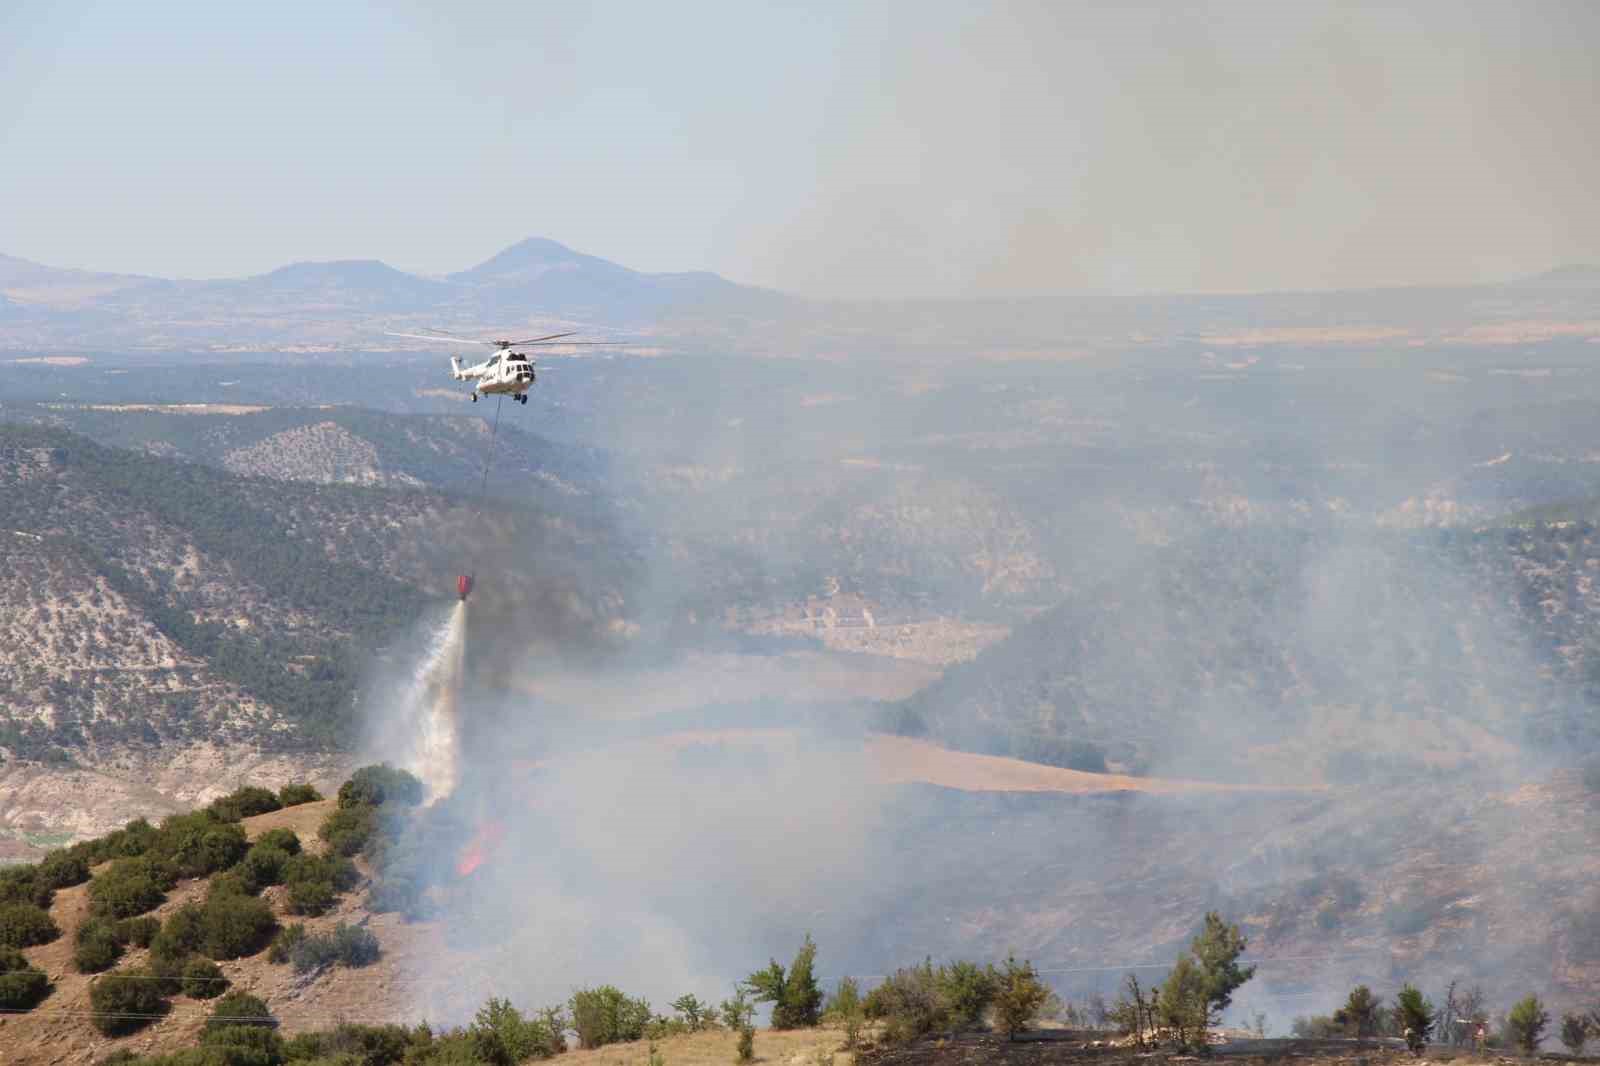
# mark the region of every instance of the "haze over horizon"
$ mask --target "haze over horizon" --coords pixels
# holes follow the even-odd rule
[[[1084,288],[1136,291],[1255,291],[1497,281],[1600,258],[1600,208],[1589,193],[1600,170],[1600,142],[1588,134],[1600,78],[1589,58],[1600,43],[1600,9],[1584,3],[1371,5],[1234,3],[1174,8],[1014,3],[978,11],[942,2],[765,10],[715,2],[670,11],[624,4],[547,6],[535,11],[489,1],[439,14],[421,6],[287,4],[249,11],[178,2],[153,8],[21,2],[0,13],[0,133],[13,160],[0,201],[0,251],[52,265],[173,277],[247,276],[300,260],[375,259],[425,275],[462,270],[531,233],[646,272],[710,270],[737,281],[815,296],[898,297],[1033,294]]]

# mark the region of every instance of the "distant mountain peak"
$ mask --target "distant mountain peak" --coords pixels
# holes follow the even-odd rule
[[[529,237],[514,244],[474,267],[450,276],[452,280],[482,283],[513,283],[533,281],[552,271],[582,271],[598,275],[634,277],[638,273],[613,262],[578,252],[554,240],[540,237]]]

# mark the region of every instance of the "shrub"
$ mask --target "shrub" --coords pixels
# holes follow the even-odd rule
[[[1506,1027],[1509,1036],[1525,1054],[1532,1054],[1539,1046],[1550,1020],[1550,1015],[1536,995],[1530,995],[1514,1005],[1507,1016]]]
[[[303,850],[298,836],[293,830],[286,827],[278,827],[261,834],[255,841],[253,847],[257,848],[268,847],[276,848],[291,856],[299,854]]]
[[[46,910],[29,903],[8,903],[0,906],[0,947],[24,948],[51,942],[59,936],[60,931]]]
[[[477,1013],[468,1031],[476,1057],[482,1062],[516,1064],[535,1058],[549,1057],[565,1048],[559,1033],[551,1031],[541,1020],[524,1018],[507,1000],[491,998]]]
[[[824,1016],[832,1019],[843,1025],[845,1032],[845,1049],[852,1050],[856,1049],[864,1017],[864,1005],[860,996],[858,983],[853,978],[846,976],[839,980],[835,993],[829,999],[824,1009]]]
[[[249,895],[212,893],[203,906],[201,924],[202,935],[201,952],[212,959],[232,959],[258,952],[268,943],[277,925],[269,905],[264,901]]]
[[[288,912],[295,915],[318,916],[330,909],[336,900],[336,895],[331,884],[325,881],[309,881],[303,880],[289,883],[287,906]]]
[[[100,916],[117,919],[141,915],[160,905],[175,882],[172,870],[163,863],[146,856],[119,859],[90,882],[89,892],[92,912]]]
[[[93,1020],[97,1030],[108,1036],[117,1036],[145,1027],[165,1013],[168,1006],[156,982],[148,979],[151,975],[144,970],[117,971],[99,977],[90,985],[90,1000],[95,1016]]]
[[[377,829],[377,816],[374,808],[366,805],[351,807],[342,807],[329,815],[319,828],[319,837],[328,843],[331,850],[336,854],[344,856],[353,856],[365,848]]]
[[[272,812],[281,808],[282,804],[277,796],[268,789],[252,786],[246,786],[209,804],[209,810],[221,821],[236,822],[244,818]]]
[[[312,785],[305,783],[285,785],[279,792],[277,797],[281,807],[289,807],[322,800],[322,796]]]
[[[189,1062],[173,1063],[169,1066],[276,1066],[284,1061],[284,1040],[271,1026],[251,1024],[233,1024],[209,1025],[201,1034],[201,1048],[195,1050],[196,1059]],[[316,1066],[332,1066],[332,1064],[316,1064]]]
[[[1561,1040],[1573,1056],[1581,1055],[1590,1035],[1588,1018],[1580,1014],[1569,1012],[1562,1017]]]
[[[157,830],[141,817],[131,821],[122,828],[89,844],[85,856],[91,863],[144,855],[154,843],[158,835]]]
[[[236,869],[242,885],[248,893],[255,894],[265,887],[282,883],[285,869],[291,857],[288,852],[278,847],[258,842],[247,854]]]
[[[285,963],[291,960],[293,950],[308,937],[304,923],[295,923],[280,929],[273,941],[268,956],[268,962],[279,964]]]
[[[971,962],[956,961],[938,969],[935,974],[935,984],[941,1009],[948,1026],[953,1029],[971,1029],[978,1025],[997,993],[997,976],[991,967],[980,967]]]
[[[220,998],[214,1006],[206,1024],[208,1029],[251,1026],[276,1028],[277,1023],[262,1000],[248,993],[233,991]]]
[[[368,965],[378,960],[381,954],[381,948],[376,936],[364,927],[339,923],[335,928],[332,935],[339,961],[347,967],[358,968]]]
[[[117,936],[115,925],[104,918],[90,918],[80,926],[75,936],[74,963],[80,973],[97,973],[107,970],[116,963],[123,953],[123,940]]]
[[[28,1011],[49,994],[50,984],[48,977],[36,967],[30,964],[19,949],[0,947],[0,1010],[13,1011]]]
[[[339,788],[338,801],[340,809],[365,805],[376,807],[390,802],[413,807],[423,799],[423,786],[419,779],[408,772],[385,763],[360,768]]]
[[[1408,1044],[1415,1050],[1420,1050],[1427,1042],[1432,1033],[1435,1021],[1435,1013],[1432,1005],[1417,988],[1407,983],[1397,995],[1394,1011],[1396,1024],[1403,1032],[1408,1034]]]
[[[641,1039],[652,1013],[646,1001],[628,997],[610,985],[592,989],[582,989],[573,993],[570,1002],[572,1024],[582,1048],[593,1048],[616,1042],[623,1042]]]
[[[119,920],[115,925],[114,930],[117,940],[123,944],[141,948],[148,947],[161,928],[161,921],[148,915]]]
[[[186,963],[182,972],[181,987],[184,995],[197,999],[209,999],[221,995],[226,989],[229,983],[218,966],[208,959],[194,957]]]
[[[242,859],[250,846],[240,825],[217,822],[206,810],[185,815],[175,815],[163,821],[159,838],[149,854],[167,860],[178,877],[201,877],[234,865]]]
[[[87,881],[90,875],[89,863],[84,852],[71,849],[52,851],[37,866],[37,878],[51,889],[59,889],[74,886]]]
[[[190,902],[184,904],[169,914],[159,934],[151,940],[151,956],[178,961],[186,959],[189,955],[200,951],[204,940],[204,908],[198,903]]]
[[[353,968],[359,968],[374,962],[380,957],[381,949],[377,938],[369,931],[361,927],[341,923],[329,934],[306,934],[303,926],[296,926],[301,932],[286,940],[281,948],[275,943],[274,949],[292,964],[296,972],[305,973],[338,963]]]
[[[54,890],[40,875],[38,866],[29,864],[0,868],[0,905],[26,903],[41,908],[48,908],[53,900]]]
[[[1025,1031],[1051,996],[1049,989],[1040,982],[1030,962],[1025,961],[1019,965],[1013,957],[1008,957],[1005,964],[995,973],[993,994],[996,1028],[1010,1040],[1019,1032]]]

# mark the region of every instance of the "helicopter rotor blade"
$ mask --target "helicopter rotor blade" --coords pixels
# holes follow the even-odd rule
[[[495,343],[490,341],[486,341],[450,335],[436,335],[405,333],[385,331],[385,335],[404,338],[425,340],[437,343],[445,343],[458,344],[463,343],[484,345],[494,347]]]
[[[502,342],[497,342],[509,347],[523,346],[551,341],[561,338],[576,335],[576,330],[527,339]]]

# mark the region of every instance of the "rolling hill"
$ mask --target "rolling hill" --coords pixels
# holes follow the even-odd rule
[[[0,524],[6,561],[4,687],[4,745],[13,757],[106,759],[120,749],[198,740],[247,742],[271,749],[326,749],[348,740],[352,697],[373,656],[412,626],[426,609],[448,595],[465,560],[486,565],[536,552],[542,563],[537,573],[510,567],[498,582],[507,603],[519,603],[538,616],[518,620],[530,641],[579,639],[586,626],[600,640],[630,559],[603,523],[526,503],[479,516],[464,499],[429,491],[276,480],[97,445],[62,430],[0,426]],[[565,501],[565,492],[550,487],[551,500]]]
[[[1472,531],[1399,532],[1268,528],[1203,535],[1165,549],[1038,616],[902,705],[902,728],[982,750],[1072,764],[1101,759],[1171,773],[1288,780],[1311,774],[1344,781],[1443,764],[1495,763],[1527,751],[1571,761],[1600,751],[1600,646],[1595,639],[1600,593],[1590,575],[1600,563],[1600,531],[1590,522],[1495,525]]]

